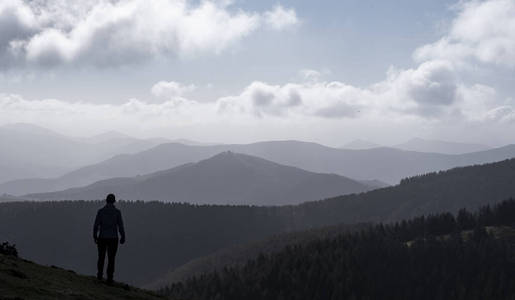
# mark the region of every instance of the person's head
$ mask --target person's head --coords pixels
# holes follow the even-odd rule
[[[111,204],[115,203],[116,199],[114,194],[110,193],[112,194],[108,194],[106,198],[106,202],[110,204]]]

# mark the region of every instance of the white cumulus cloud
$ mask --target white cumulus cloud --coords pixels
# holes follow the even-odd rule
[[[188,85],[185,85],[181,83],[173,81],[160,81],[152,86],[151,93],[155,96],[159,98],[166,99],[170,99],[180,97],[186,94],[195,90],[196,86],[192,84]]]
[[[389,114],[393,117],[403,114],[427,118],[435,118],[454,110],[460,111],[460,107],[465,104],[463,94],[474,88],[460,81],[455,73],[453,64],[447,61],[428,61],[413,69],[398,70],[390,69],[385,80],[376,83],[368,87],[358,87],[339,81],[321,81],[316,77],[310,76],[306,77],[304,82],[295,82],[282,85],[272,85],[257,81],[252,83],[243,90],[241,94],[234,96],[223,97],[219,99],[221,111],[229,111],[249,114],[260,117],[267,116],[284,116],[293,114],[325,118],[359,118],[365,115]],[[473,101],[472,93],[468,93],[467,101]]]
[[[457,16],[453,21],[449,32],[437,42],[420,47],[414,54],[416,60],[421,61],[435,59],[445,59],[455,61],[462,61],[473,60],[481,62],[511,67],[515,67],[515,1],[511,0],[497,0],[481,1],[473,0],[475,1],[463,2],[458,5],[459,12]]]
[[[265,22],[269,27],[273,29],[280,30],[290,27],[299,23],[296,13],[294,9],[286,9],[280,5],[276,5],[273,10],[265,12],[264,17]]]
[[[66,63],[83,63],[103,66],[108,65],[121,65],[160,55],[185,56],[192,56],[203,53],[219,53],[266,24],[279,31],[298,22],[294,9],[285,9],[280,5],[271,10],[262,13],[230,9],[230,3],[226,1],[203,1],[199,3],[183,0],[96,0],[82,1],[4,0],[0,5],[0,53],[3,64],[28,63],[51,65]]]

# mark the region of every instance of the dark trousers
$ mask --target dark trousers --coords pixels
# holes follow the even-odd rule
[[[118,238],[112,238],[108,239],[104,238],[100,238],[97,240],[98,252],[98,258],[97,267],[98,271],[97,275],[100,279],[103,274],[104,264],[106,251],[108,257],[107,274],[107,278],[111,280],[113,279],[114,270],[115,266],[115,258],[118,246]]]

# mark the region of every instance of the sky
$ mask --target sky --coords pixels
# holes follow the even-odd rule
[[[325,0],[269,1],[222,0],[200,1],[174,0],[86,0],[76,1],[54,0],[1,0],[0,5],[0,125],[15,123],[33,123],[68,135],[85,136],[113,130],[140,137],[186,138],[208,142],[245,143],[264,140],[295,139],[340,146],[354,139],[364,139],[387,146],[415,137],[487,144],[492,146],[513,143],[515,138],[515,0],[459,1],[442,0],[426,1]]]

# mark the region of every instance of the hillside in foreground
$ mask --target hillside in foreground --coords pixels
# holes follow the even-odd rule
[[[147,300],[168,299],[151,292],[139,289],[123,284],[115,284],[111,286],[98,282],[95,277],[77,275],[75,272],[55,267],[50,267],[39,265],[27,260],[22,259],[12,255],[8,255],[0,254],[0,299],[26,300],[35,299],[41,300],[52,299],[60,299],[65,300],[70,299],[93,300],[126,300],[130,299]]]

